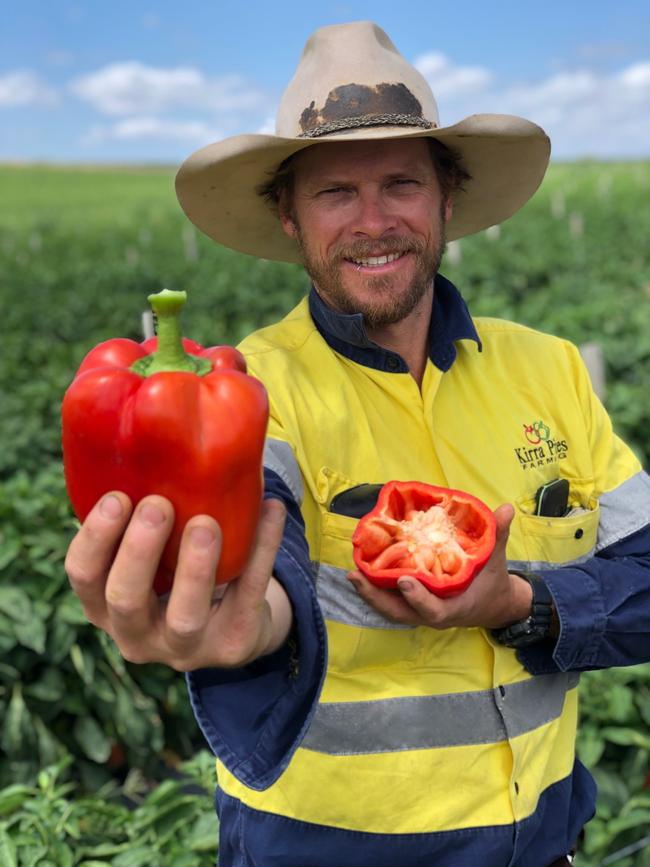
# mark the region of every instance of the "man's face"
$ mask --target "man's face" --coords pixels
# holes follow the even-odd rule
[[[451,214],[451,203],[443,200],[427,144],[424,139],[332,143],[309,148],[296,156],[293,202],[281,202],[283,228],[300,246],[306,269],[324,300],[334,308],[345,313],[362,312],[368,328],[378,328],[401,320],[413,310],[431,285],[444,249],[444,228]]]

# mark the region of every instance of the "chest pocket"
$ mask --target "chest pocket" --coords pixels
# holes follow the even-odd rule
[[[593,555],[597,539],[600,512],[598,501],[587,492],[594,489],[588,481],[571,485],[569,497],[570,512],[566,516],[553,518],[534,515],[534,500],[527,499],[517,502],[518,523],[522,538],[523,547],[531,569],[552,568],[584,561]]]
[[[329,505],[335,496],[362,483],[324,466],[319,472],[318,479],[321,524],[319,558],[316,580],[316,589],[320,604],[326,619],[345,625],[367,629],[413,630],[412,627],[390,621],[365,603],[347,580],[347,572],[356,568],[353,558],[352,536],[360,519],[329,512]]]
[[[339,472],[327,467],[323,467],[318,474],[317,487],[319,496],[321,529],[320,538],[320,562],[347,571],[355,568],[352,553],[352,543],[351,539],[358,522],[358,518],[335,513],[330,511],[330,504],[334,498],[346,491],[358,487],[361,483]]]

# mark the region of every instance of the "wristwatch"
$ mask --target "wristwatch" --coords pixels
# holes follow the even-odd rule
[[[532,589],[532,603],[530,615],[524,619],[502,628],[491,630],[494,639],[499,643],[512,648],[523,648],[539,643],[550,637],[553,611],[553,599],[549,589],[543,579],[535,573],[518,571],[510,569],[508,573],[519,576],[530,584]]]

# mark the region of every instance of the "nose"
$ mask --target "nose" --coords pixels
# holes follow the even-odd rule
[[[352,229],[356,236],[377,239],[396,230],[397,226],[397,221],[380,189],[374,187],[362,188],[358,191],[356,212],[354,218]]]

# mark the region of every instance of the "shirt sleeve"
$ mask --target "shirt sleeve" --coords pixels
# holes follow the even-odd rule
[[[585,670],[638,664],[650,661],[650,479],[629,447],[614,433],[610,419],[593,390],[586,371],[574,347],[577,390],[582,406],[590,445],[594,475],[594,495],[599,504],[600,514],[598,533],[594,556],[582,562],[539,572],[552,593],[560,623],[560,634],[554,646],[549,642],[518,651],[519,659],[531,673],[539,674],[560,670]]]
[[[577,566],[539,572],[551,591],[560,622],[560,634],[554,647],[547,643],[520,650],[518,654],[520,661],[533,674],[573,670],[577,671],[638,664],[650,661],[650,523],[640,530],[602,550],[594,557]]]
[[[197,721],[211,749],[235,777],[250,788],[261,790],[273,784],[283,772],[300,742],[314,713],[325,672],[326,648],[325,626],[316,596],[311,565],[299,503],[302,491],[300,473],[289,443],[272,438],[267,440],[265,451],[265,497],[281,499],[288,510],[283,539],[275,564],[274,574],[287,592],[292,605],[293,619],[289,640],[279,650],[239,669],[201,669],[186,674],[190,698]]]

